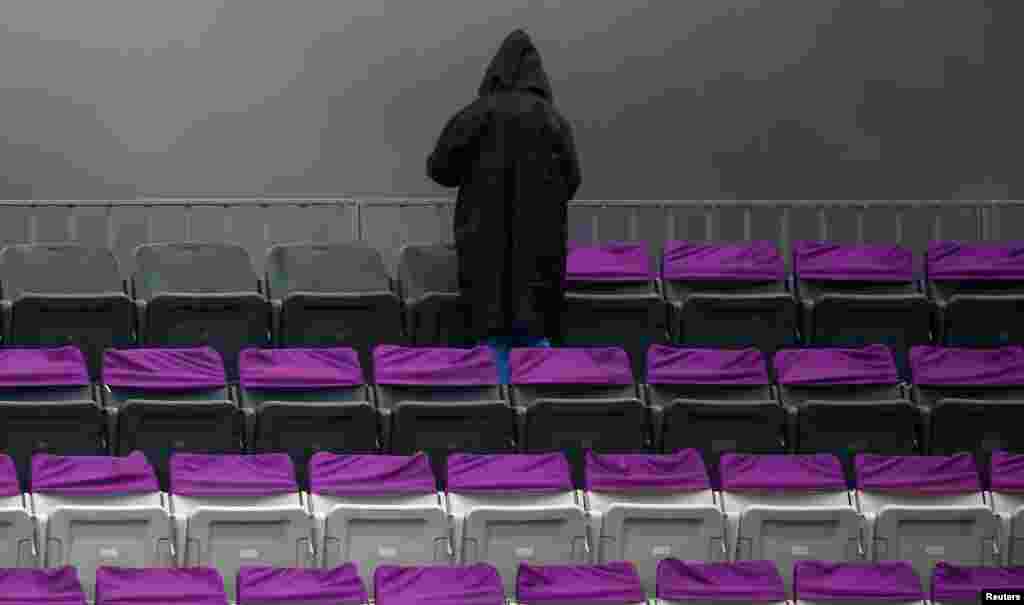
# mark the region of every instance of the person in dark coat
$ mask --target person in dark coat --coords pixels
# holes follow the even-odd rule
[[[486,71],[476,99],[449,120],[427,162],[428,176],[442,186],[459,188],[454,217],[454,239],[458,257],[460,290],[470,309],[471,330],[478,339],[504,348],[542,343],[547,339],[560,340],[567,250],[567,205],[580,187],[581,177],[571,126],[554,106],[552,90],[539,54],[527,33],[518,29],[507,36]]]

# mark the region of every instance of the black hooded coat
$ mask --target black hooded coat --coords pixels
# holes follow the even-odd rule
[[[558,338],[558,318],[562,310],[567,244],[567,206],[580,186],[581,176],[570,124],[555,108],[551,88],[535,46],[525,32],[517,29],[506,38],[487,69],[476,99],[448,121],[427,163],[428,176],[440,185],[459,188],[454,217],[454,239],[458,256],[460,289],[470,309],[471,332],[478,338],[507,334],[515,323],[527,325],[531,336]]]

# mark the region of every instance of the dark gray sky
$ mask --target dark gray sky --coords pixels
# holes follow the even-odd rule
[[[1022,98],[1017,57],[1023,56],[1019,0],[677,0],[595,2],[591,0],[289,0],[0,0],[0,198],[120,198],[142,193],[443,194],[424,177],[424,159],[448,115],[471,100],[487,62],[508,30],[524,26],[537,41],[553,83],[557,103],[574,124],[585,175],[581,198],[684,199],[874,199],[1019,198],[1024,192],[1019,145]]]

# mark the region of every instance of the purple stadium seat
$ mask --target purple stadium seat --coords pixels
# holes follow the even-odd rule
[[[228,605],[228,600],[224,587],[224,582],[217,570],[206,567],[133,569],[113,567],[100,567],[96,573],[96,605],[165,605],[169,603],[188,603],[192,605]]]
[[[618,561],[597,565],[551,565],[520,563],[517,574],[515,603],[522,605],[640,605],[647,602],[636,568],[629,562]]]
[[[363,605],[369,602],[364,583],[359,576],[355,565],[350,563],[329,569],[304,569],[248,566],[240,568],[237,583],[238,605],[336,605]]]
[[[921,580],[911,565],[904,561],[894,561],[875,563],[841,563],[825,561],[799,561],[794,566],[794,587],[795,601],[803,605],[856,604],[891,604],[922,605],[926,599]]]
[[[670,605],[698,602],[736,602],[771,605],[781,605],[788,600],[783,580],[774,562],[770,561],[739,561],[732,563],[709,563],[672,559],[665,559],[659,564],[657,580],[657,596],[660,602]]]
[[[454,554],[450,542],[448,517],[436,486],[436,480],[426,455],[422,453],[412,456],[366,455],[336,455],[322,452],[313,456],[310,465],[310,509],[316,520],[321,556],[319,563],[329,568],[348,562],[355,562],[364,581],[371,587],[374,570],[381,564],[409,565],[450,562]]]

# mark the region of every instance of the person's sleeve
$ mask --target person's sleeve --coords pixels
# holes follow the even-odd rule
[[[427,174],[432,180],[445,187],[455,187],[461,185],[470,169],[477,149],[477,143],[486,120],[486,111],[481,103],[475,102],[462,110],[449,120],[442,132],[433,151],[427,159]]]
[[[569,200],[574,198],[581,184],[582,177],[579,159],[576,148],[571,124],[564,117],[562,118],[564,137],[564,143],[566,147],[566,152],[562,157],[562,172],[565,176],[569,191]]]

